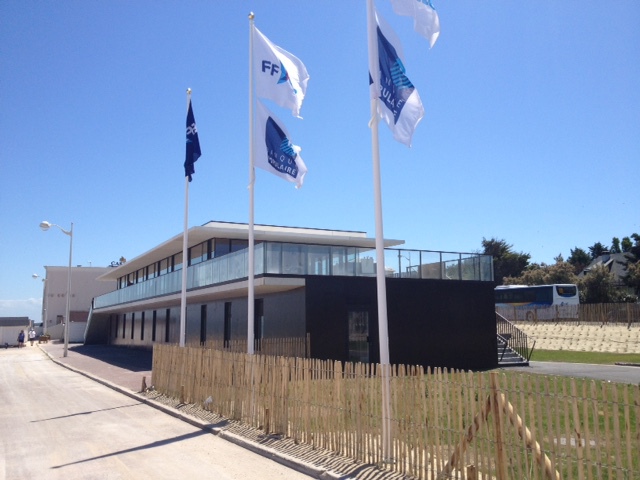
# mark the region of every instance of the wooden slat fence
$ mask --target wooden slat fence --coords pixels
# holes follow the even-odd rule
[[[273,338],[256,339],[254,343],[254,351],[260,354],[290,357],[309,358],[310,354],[310,334],[305,337]],[[225,341],[221,339],[211,339],[206,342],[196,342],[187,344],[188,347],[196,347],[220,350],[243,353],[247,352],[247,339],[237,339]]]
[[[554,307],[543,307],[528,309],[521,307],[505,307],[495,308],[497,312],[513,323],[525,321],[537,323],[559,322],[573,324],[595,324],[599,325],[614,324],[623,324],[629,327],[640,327],[640,303],[608,303],[606,304],[582,304],[574,306]]]
[[[558,377],[535,376],[517,373],[476,373],[439,369],[428,371],[419,366],[392,366],[391,383],[392,463],[384,463],[381,454],[381,380],[378,366],[309,359],[280,357],[156,344],[153,357],[153,382],[158,391],[189,403],[200,404],[223,416],[263,430],[268,434],[281,434],[301,442],[420,479],[582,479],[640,480],[640,386]]]

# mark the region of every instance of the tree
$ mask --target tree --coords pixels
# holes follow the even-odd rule
[[[600,256],[604,254],[604,252],[608,251],[608,248],[604,246],[601,242],[596,242],[593,246],[589,247],[588,248],[590,252],[591,255],[591,259],[595,259]]]
[[[505,284],[522,285],[537,285],[560,284],[576,284],[578,279],[574,272],[574,267],[570,263],[562,261],[558,261],[552,265],[543,265],[533,264],[526,268],[522,275],[515,277],[511,277],[505,278]]]
[[[627,274],[623,279],[625,284],[634,289],[635,296],[640,296],[640,261],[633,263],[629,263],[627,266]]]
[[[610,249],[610,253],[620,253],[622,252],[621,248],[620,241],[617,237],[613,237],[612,240],[612,244]]]
[[[566,261],[573,266],[573,270],[576,275],[583,271],[590,262],[591,258],[587,252],[579,247],[575,247],[575,249],[570,249],[570,255]]]
[[[630,239],[629,237],[623,237],[622,241],[621,242],[621,249],[623,253],[627,253],[631,251],[633,244]]]
[[[512,251],[512,245],[508,244],[505,240],[493,238],[490,240],[483,238],[482,242],[483,254],[493,256],[494,274],[494,278],[498,284],[502,284],[505,277],[512,277],[519,276],[527,266],[530,258],[530,254],[520,253],[516,253]]]
[[[618,299],[617,291],[614,285],[614,276],[609,271],[607,267],[602,265],[598,265],[590,270],[585,276],[580,279],[578,283],[580,292],[580,299],[581,303],[615,303]]]

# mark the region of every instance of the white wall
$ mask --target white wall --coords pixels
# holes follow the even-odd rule
[[[109,267],[72,267],[71,278],[71,300],[70,304],[72,325],[75,322],[86,322],[91,305],[91,301],[94,297],[116,290],[116,281],[97,281],[97,277],[109,271]],[[55,325],[59,316],[64,317],[66,313],[66,300],[68,267],[52,266],[45,266],[46,276],[43,305],[47,322],[47,333]]]

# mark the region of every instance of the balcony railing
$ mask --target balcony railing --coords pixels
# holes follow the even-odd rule
[[[375,249],[350,247],[263,242],[255,245],[255,275],[290,275],[299,276],[314,275],[337,276],[375,276],[377,267]],[[492,256],[477,254],[419,250],[385,249],[385,276],[394,278],[493,281]],[[190,266],[187,271],[187,290],[217,285],[248,278],[248,249],[229,254]],[[98,309],[150,298],[179,293],[181,289],[182,271],[175,271],[94,298],[94,308]]]

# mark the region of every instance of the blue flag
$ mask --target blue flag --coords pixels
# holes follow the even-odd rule
[[[195,172],[194,164],[201,155],[201,151],[199,141],[195,120],[190,99],[189,102],[186,124],[186,155],[184,164],[185,172],[185,176],[187,176],[190,183],[192,180],[192,176]]]
[[[287,181],[295,184],[297,189],[302,186],[307,170],[305,163],[299,155],[301,148],[291,142],[290,137],[285,127],[280,121],[262,102],[257,101],[256,128],[254,132],[255,166],[271,173]]]
[[[407,76],[406,71],[402,58],[401,45],[394,32],[381,16],[376,12],[377,24],[376,28],[378,48],[378,72],[375,76],[370,72],[369,81],[371,88],[372,98],[378,98],[378,112],[381,118],[385,120],[396,140],[410,147],[412,137],[416,127],[424,115],[424,109],[417,90]]]

